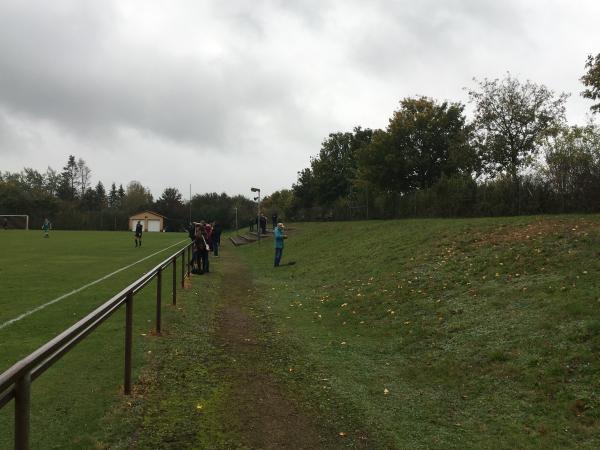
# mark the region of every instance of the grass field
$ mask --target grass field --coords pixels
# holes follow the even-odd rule
[[[132,234],[128,232],[77,232],[53,231],[49,239],[43,239],[41,232],[8,230],[0,233],[0,331],[0,371],[4,370],[68,327],[188,242],[183,234],[161,233],[146,233],[142,248],[134,248]],[[33,448],[89,447],[86,437],[98,427],[98,420],[110,404],[117,401],[123,374],[123,313],[119,312],[79,345],[33,384],[32,409]],[[155,284],[153,283],[135,298],[136,343],[143,342],[135,348],[135,366],[139,367],[150,344],[139,337],[153,328]],[[4,327],[7,322],[37,307],[154,253],[158,253],[103,281]],[[0,448],[10,448],[12,441],[12,408],[8,405],[0,413]],[[164,297],[169,299],[170,282],[163,284]],[[52,435],[52,442],[45,440]],[[170,268],[165,275],[171,275]]]
[[[254,403],[248,379],[235,380],[235,375],[268,377],[289,406],[315,421],[322,448],[499,449],[600,448],[600,277],[600,219],[599,215],[446,220],[413,220],[342,223],[295,224],[285,245],[283,263],[294,261],[295,265],[272,268],[272,241],[226,249],[210,277],[194,277],[192,288],[181,295],[182,313],[166,308],[171,331],[163,340],[139,336],[153,327],[152,289],[137,307],[136,366],[143,370],[137,396],[117,401],[122,374],[122,315],[100,328],[34,385],[34,428],[38,445],[46,434],[54,437],[44,448],[239,448],[254,436],[244,420],[263,403]],[[13,341],[30,345],[28,333],[65,327],[70,309],[26,326],[23,322],[11,329]],[[93,298],[83,303],[73,319],[92,308]],[[126,248],[130,237],[123,235],[123,258],[134,251]],[[240,298],[237,310],[229,291],[235,287]],[[240,321],[232,322],[223,311],[235,311]],[[247,323],[241,335],[227,329]],[[106,431],[99,430],[98,415],[111,410],[101,422]],[[2,412],[0,436],[4,437],[6,412]],[[77,377],[62,378],[71,371],[80,371]],[[105,271],[127,264],[119,260]],[[83,239],[104,234],[82,233]],[[46,244],[40,239],[31,248]],[[53,277],[74,269],[65,268]]]

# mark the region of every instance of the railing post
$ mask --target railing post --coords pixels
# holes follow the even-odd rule
[[[31,373],[27,371],[15,384],[15,449],[20,450],[25,450],[29,449],[30,421],[30,405],[31,383]]]
[[[162,269],[160,266],[157,272],[157,285],[156,308],[156,333],[159,334],[161,333],[161,313],[162,291]]]
[[[185,268],[185,247],[181,254],[181,285],[182,289],[184,288]]]
[[[125,342],[125,361],[124,384],[124,393],[127,395],[131,394],[132,359],[132,345],[133,311],[133,292],[128,292],[126,300],[126,319]]]
[[[191,247],[188,247],[187,258],[187,274],[188,278],[190,277],[191,265]]]
[[[174,257],[172,263],[172,301],[173,305],[176,305],[177,301],[177,291],[176,293],[177,288],[176,283],[177,285],[177,278],[176,263],[177,259],[178,258]]]

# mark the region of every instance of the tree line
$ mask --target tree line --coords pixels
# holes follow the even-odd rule
[[[476,87],[467,90],[472,119],[468,120],[465,113],[466,105],[456,102],[440,101],[424,96],[403,99],[384,130],[355,127],[352,131],[331,133],[323,142],[319,153],[311,159],[310,166],[300,171],[292,189],[275,192],[269,200],[295,220],[317,220],[370,218],[483,216],[600,211],[600,128],[592,121],[583,126],[567,124],[565,117],[565,105],[568,95],[555,93],[543,85],[528,81],[523,82],[508,74],[502,79],[474,80]],[[600,99],[600,55],[588,58],[582,80],[585,88],[581,95],[592,100]],[[600,111],[599,102],[591,107],[593,114]]]
[[[140,181],[131,181],[124,187],[113,182],[107,190],[102,181],[92,184],[92,171],[83,159],[70,155],[63,169],[59,172],[49,167],[44,173],[31,168],[25,168],[20,172],[0,172],[0,214],[22,214],[30,216],[30,227],[39,228],[46,217],[51,220],[55,228],[64,229],[103,230],[124,230],[128,228],[130,216],[143,210],[152,210],[166,217],[165,224],[166,231],[181,231],[187,228],[190,218],[194,220],[216,220],[225,228],[234,228],[236,210],[246,226],[247,218],[257,213],[254,202],[242,196],[231,197],[226,194],[209,193],[193,196],[191,200],[184,201],[182,194],[174,187],[166,187],[160,197],[155,199],[148,188],[144,187]],[[11,219],[11,226],[22,226],[16,219]]]

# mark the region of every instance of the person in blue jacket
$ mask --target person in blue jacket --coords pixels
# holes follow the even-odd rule
[[[274,267],[279,267],[283,251],[284,245],[284,239],[288,236],[285,236],[284,231],[284,226],[282,223],[278,223],[274,231],[275,256],[274,261]]]

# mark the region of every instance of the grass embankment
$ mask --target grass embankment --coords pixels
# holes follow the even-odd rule
[[[14,318],[70,291],[185,239],[185,235],[166,233],[146,234],[142,248],[134,248],[131,232],[77,232],[53,231],[49,239],[44,239],[41,232],[10,231],[0,232],[0,324]],[[31,448],[90,448],[93,444],[90,436],[100,428],[99,420],[112,405],[120,401],[123,378],[124,311],[119,311],[34,382],[32,389]],[[95,285],[56,303],[0,330],[0,370],[4,370],[64,330],[175,251],[179,245],[156,255]],[[154,282],[135,297],[134,316],[134,369],[136,374],[157,341],[151,336],[154,320],[156,283]],[[11,448],[13,440],[13,404],[8,404],[0,412],[0,448]],[[163,297],[165,304],[170,303],[171,283],[171,269],[164,272]]]
[[[272,242],[237,249],[252,268],[258,286],[265,296],[263,310],[282,337],[281,344],[287,347],[292,371],[286,374],[290,388],[309,405],[318,406],[321,414],[368,432],[340,428],[340,439],[353,446],[366,439],[369,448],[600,448],[599,398],[600,303],[600,218],[570,216],[467,220],[422,220],[298,225],[287,242],[283,261],[295,260],[297,265],[272,269]]]
[[[297,264],[273,269],[271,240],[230,250],[233,256],[246,262],[235,270],[252,272],[253,283],[234,308],[229,293],[239,281],[236,272],[195,279],[193,285],[210,296],[195,302],[190,291],[186,295],[188,314],[181,317],[181,341],[166,342],[166,351],[158,352],[145,379],[152,380],[143,394],[109,418],[112,436],[103,441],[117,447],[135,444],[140,448],[299,448],[598,448],[600,443],[597,390],[600,378],[598,359],[600,320],[598,313],[600,221],[599,216],[463,220],[427,220],[296,225],[286,244],[284,262],[294,260]],[[288,439],[284,441],[260,440],[256,433],[279,415],[291,430],[296,425],[311,434],[308,438]],[[256,390],[251,376],[270,379]],[[270,405],[276,414],[265,411],[265,397],[276,398]],[[133,412],[128,422],[118,419]],[[224,274],[229,262],[221,260]],[[184,331],[196,326],[197,334]],[[274,406],[280,399],[285,409]],[[262,429],[264,435],[278,434]],[[285,408],[296,412],[290,417]]]

